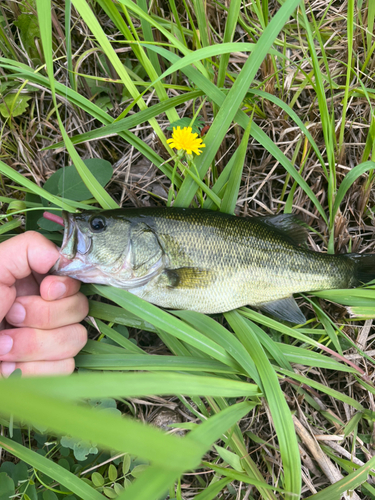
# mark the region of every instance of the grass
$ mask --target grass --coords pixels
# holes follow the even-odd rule
[[[374,104],[374,4],[369,0],[321,3],[295,0],[246,2],[113,0],[52,2],[41,0],[30,3],[6,0],[0,9],[0,204],[0,242],[26,229],[37,229],[59,244],[62,234],[40,221],[41,211],[159,205],[194,206],[243,215],[266,215],[292,211],[301,215],[310,227],[309,245],[317,251],[374,253],[374,195],[373,184],[375,127]],[[298,299],[309,321],[293,328],[246,307],[214,318],[189,311],[164,311],[122,290],[88,284],[82,289],[90,298],[90,341],[75,360],[80,373],[66,379],[18,379],[1,380],[0,492],[21,498],[56,499],[222,499],[375,498],[373,444],[373,320],[375,316],[375,286],[310,294]],[[206,146],[189,171],[167,144],[168,126],[183,118],[210,125],[203,140]],[[112,164],[109,180],[96,171],[109,169],[104,162],[94,167],[88,158],[105,159]],[[72,190],[68,165],[73,163],[81,179]]]

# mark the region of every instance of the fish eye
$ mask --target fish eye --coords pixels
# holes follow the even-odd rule
[[[99,233],[105,230],[106,228],[106,222],[104,217],[102,216],[93,216],[89,222],[90,229],[95,233]]]

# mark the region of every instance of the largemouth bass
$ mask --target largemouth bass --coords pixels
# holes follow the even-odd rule
[[[267,217],[243,218],[206,210],[174,208],[150,208],[146,209],[123,209],[75,214],[63,212],[64,236],[59,259],[53,270],[54,274],[70,276],[87,283],[104,284],[126,289],[145,300],[165,308],[187,309],[210,314],[228,311],[246,305],[257,306],[278,318],[304,324],[305,318],[293,298],[292,293],[338,288],[349,288],[375,278],[375,254],[367,255],[354,254],[330,255],[309,250],[305,244],[307,232],[296,217],[290,214]]]

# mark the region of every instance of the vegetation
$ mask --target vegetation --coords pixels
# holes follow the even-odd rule
[[[42,211],[155,205],[194,206],[243,215],[299,213],[311,229],[309,240],[312,249],[330,252],[375,252],[374,247],[375,41],[374,34],[375,3],[371,0],[319,1],[284,0],[218,1],[186,0],[99,0],[93,1],[3,0],[0,7],[0,90],[1,94],[0,239],[34,228],[61,243],[59,227],[42,219]],[[21,379],[15,374],[0,383],[1,418],[0,499],[133,499],[298,499],[375,498],[373,349],[375,306],[375,285],[305,295],[297,299],[309,321],[295,328],[246,307],[214,318],[188,311],[164,311],[122,290],[92,285],[82,287],[90,299],[91,339],[76,360],[79,373],[67,378]],[[179,156],[167,143],[176,127],[192,127],[206,145],[198,156]]]

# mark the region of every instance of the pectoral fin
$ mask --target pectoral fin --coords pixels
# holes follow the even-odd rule
[[[167,269],[163,271],[161,278],[166,281],[166,286],[169,288],[182,288],[187,289],[200,288],[204,288],[213,282],[214,278],[214,274],[210,271],[203,269],[196,268],[182,267],[183,268],[171,269]]]
[[[286,298],[271,302],[266,303],[259,306],[260,309],[268,313],[277,319],[284,320],[294,323],[299,324],[303,324],[307,321],[305,317],[299,308],[293,296],[291,296]]]

